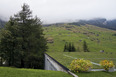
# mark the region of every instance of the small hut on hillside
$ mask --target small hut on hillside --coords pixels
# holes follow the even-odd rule
[[[47,43],[54,43],[54,39],[52,37],[48,37],[47,39]]]

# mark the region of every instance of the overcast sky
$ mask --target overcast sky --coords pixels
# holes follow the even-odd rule
[[[116,0],[0,0],[0,17],[7,19],[11,16],[12,16],[17,13],[17,12],[21,10],[21,5],[23,5],[23,3],[27,3],[30,7],[30,8],[33,12],[33,15],[37,15],[44,23],[53,23],[57,22],[74,21],[80,19],[89,19],[96,18],[101,17],[99,18],[115,19],[116,17]]]

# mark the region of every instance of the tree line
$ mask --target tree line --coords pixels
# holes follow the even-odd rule
[[[76,49],[73,43],[69,42],[66,42],[64,46],[64,52],[76,52],[78,50],[79,51],[80,51],[79,48],[76,50]],[[86,52],[90,52],[87,45],[86,41],[83,41],[83,51]]]
[[[70,42],[68,42],[70,43],[66,42],[64,48],[64,52],[75,52],[76,50],[74,44]]]

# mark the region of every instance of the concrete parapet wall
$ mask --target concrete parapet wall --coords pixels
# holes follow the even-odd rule
[[[49,70],[60,71],[68,73],[74,77],[79,77],[73,73],[67,68],[65,67],[54,59],[50,56],[48,54],[44,54],[45,56],[45,70]]]

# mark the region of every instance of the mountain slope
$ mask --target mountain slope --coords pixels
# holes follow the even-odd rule
[[[63,25],[57,26],[55,25],[47,27],[44,27],[44,32],[49,42],[48,44],[49,50],[47,51],[58,52],[63,52],[64,46],[66,42],[73,42],[78,52],[79,51],[83,52],[83,41],[85,40],[87,43],[90,51],[93,52],[99,52],[100,50],[104,50],[106,52],[116,52],[116,35],[115,37],[116,31],[111,30],[104,28],[97,27],[92,25],[83,25],[85,26],[81,25],[79,26],[64,24],[65,25],[61,24]]]

